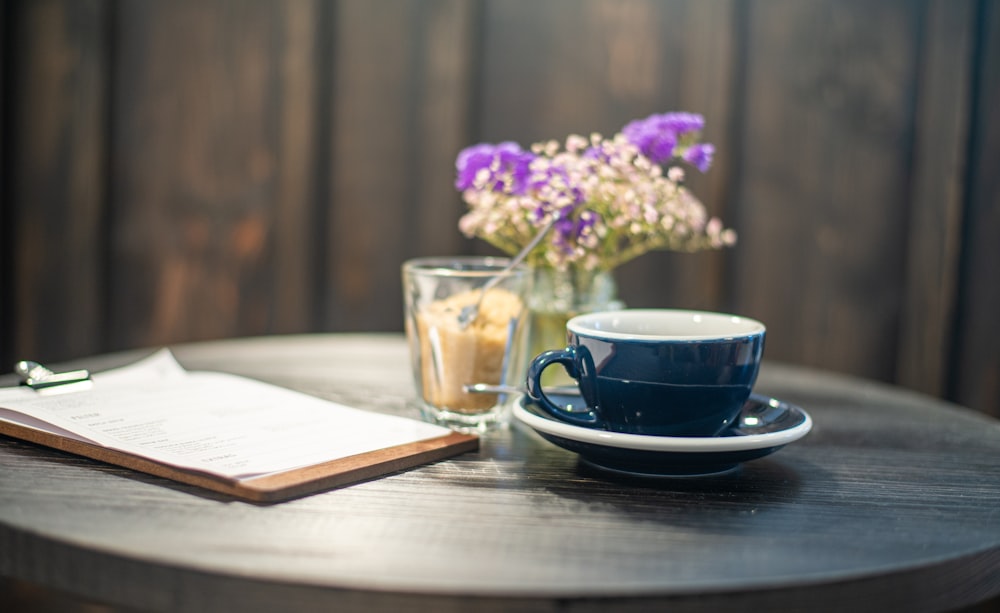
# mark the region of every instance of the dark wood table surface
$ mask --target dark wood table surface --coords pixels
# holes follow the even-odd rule
[[[656,606],[674,611],[945,611],[972,605],[1000,594],[1000,422],[918,394],[857,379],[765,362],[757,391],[803,406],[816,422],[809,436],[726,477],[619,483],[587,472],[573,455],[516,426],[484,438],[480,451],[374,480],[273,505],[252,504],[0,436],[0,575],[112,604],[146,610],[222,611],[371,610],[433,610],[644,611]],[[174,354],[187,368],[219,370],[254,377],[364,409],[415,416],[405,401],[413,394],[406,343],[396,335],[318,335],[236,340],[177,346]],[[142,355],[128,352],[79,362],[98,371]]]

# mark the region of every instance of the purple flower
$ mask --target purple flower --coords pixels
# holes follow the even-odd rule
[[[455,184],[456,189],[463,191],[474,187],[478,175],[484,169],[490,172],[490,181],[494,191],[503,191],[506,179],[510,181],[510,192],[519,195],[525,192],[530,173],[530,165],[535,157],[532,153],[522,150],[519,145],[513,142],[504,142],[497,145],[483,143],[469,147],[461,151],[456,160],[457,174]]]
[[[572,214],[572,207],[565,207],[561,213],[562,217],[554,224],[552,243],[559,248],[564,253],[572,253],[575,245],[579,236],[579,232],[578,221],[573,219]]]
[[[574,253],[576,246],[580,244],[582,236],[596,225],[597,215],[589,211],[578,212],[575,205],[563,207],[559,212],[560,217],[554,224],[553,231],[552,244],[559,248],[561,252],[568,255]]]
[[[674,149],[677,144],[677,131],[662,129],[658,123],[650,120],[658,116],[653,116],[646,120],[635,120],[626,125],[622,131],[629,142],[638,147],[641,153],[655,163],[662,163],[671,160],[674,156]]]
[[[640,149],[641,153],[655,163],[662,164],[670,161],[678,155],[677,147],[687,137],[695,137],[704,128],[704,119],[701,115],[689,113],[652,114],[645,119],[632,121],[623,128],[622,132],[628,141]],[[711,152],[700,151],[695,157],[700,160],[711,158]]]
[[[690,113],[679,112],[677,113],[669,113],[658,116],[667,128],[675,131],[679,136],[683,136],[687,134],[699,132],[703,129],[705,124],[703,115]]]
[[[693,145],[686,150],[683,155],[684,159],[696,167],[702,172],[706,172],[711,165],[715,149],[714,145],[705,143],[706,144],[697,144]]]

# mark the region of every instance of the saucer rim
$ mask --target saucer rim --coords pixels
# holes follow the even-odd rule
[[[790,428],[773,432],[732,436],[698,437],[680,437],[630,434],[593,429],[561,422],[556,419],[535,414],[523,406],[531,400],[524,395],[513,406],[513,414],[516,419],[536,430],[582,443],[642,451],[708,453],[732,451],[742,451],[783,446],[802,438],[812,429],[813,421],[808,412],[796,405],[766,396],[755,394],[750,398],[777,408],[776,403],[790,411],[801,413],[803,422]]]

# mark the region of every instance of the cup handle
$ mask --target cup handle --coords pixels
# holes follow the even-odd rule
[[[604,426],[604,421],[596,410],[592,409],[588,412],[575,413],[567,411],[550,400],[545,394],[540,381],[543,372],[548,366],[558,363],[563,365],[570,376],[578,381],[582,387],[590,384],[581,380],[581,375],[586,376],[586,372],[593,369],[581,369],[578,365],[581,358],[589,357],[589,353],[585,348],[581,349],[575,346],[571,346],[564,349],[547,351],[540,354],[533,359],[527,371],[527,396],[542,409],[558,420],[575,425],[591,428]]]

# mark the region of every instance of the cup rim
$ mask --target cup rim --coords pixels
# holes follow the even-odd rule
[[[631,341],[662,342],[720,341],[735,339],[749,338],[765,334],[766,326],[758,320],[739,315],[720,312],[680,309],[622,309],[615,311],[604,311],[585,314],[571,318],[566,325],[569,332],[584,337],[610,340]],[[637,320],[650,317],[665,318],[675,322],[692,323],[699,325],[707,319],[733,325],[733,330],[708,333],[672,334],[624,332],[613,329],[604,329],[593,327],[596,322],[607,321],[613,326],[618,325],[624,320],[628,323],[637,323]]]
[[[411,274],[432,274],[436,276],[487,277],[497,276],[510,262],[511,258],[488,256],[430,256],[414,258],[405,261],[402,266],[404,273]],[[527,274],[530,270],[524,263],[520,263],[504,275],[511,276]]]

